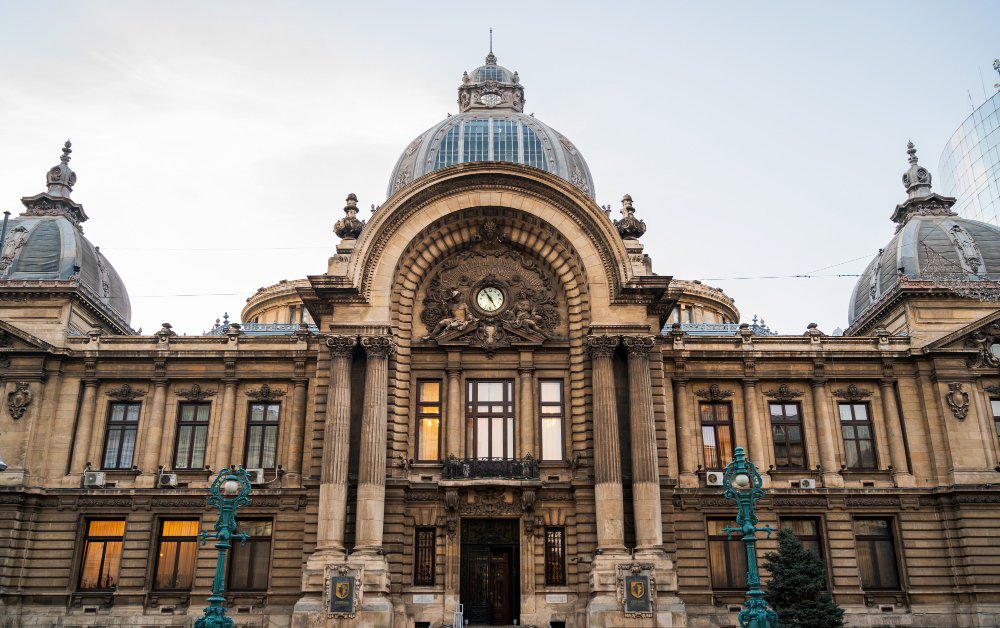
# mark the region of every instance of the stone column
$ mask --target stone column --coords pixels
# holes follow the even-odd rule
[[[145,433],[145,440],[139,464],[141,470],[145,473],[157,473],[159,465],[164,462],[161,458],[162,450],[169,452],[169,435],[165,438],[164,432],[167,380],[163,378],[153,379],[153,394],[150,404],[150,411],[147,417],[148,424]]]
[[[594,437],[595,501],[597,525],[598,549],[606,553],[624,553],[624,529],[623,496],[617,411],[612,360],[618,341],[618,337],[602,335],[591,335],[586,338],[587,349],[592,359],[592,374]]]
[[[73,448],[73,453],[69,473],[83,473],[86,463],[91,462],[99,469],[101,460],[90,460],[92,435],[96,411],[96,397],[97,381],[93,379],[85,379],[79,411],[79,416]]]
[[[674,390],[675,415],[678,439],[677,450],[680,460],[679,471],[682,484],[687,485],[697,485],[696,471],[699,458],[698,453],[697,426],[690,408],[690,401],[687,389],[687,379],[675,376],[673,380]]]
[[[519,410],[520,424],[519,428],[520,436],[520,449],[516,457],[522,458],[529,453],[537,459],[540,459],[540,448],[536,448],[535,437],[538,427],[535,415],[533,376],[534,367],[525,365],[522,360],[522,365],[518,367],[519,379]]]
[[[386,469],[386,452],[388,388],[388,359],[394,348],[393,338],[386,336],[371,336],[361,338],[361,343],[366,352],[367,361],[357,493],[358,499],[356,535],[356,553],[381,555],[384,520],[384,504]]]
[[[743,403],[749,452],[749,459],[757,465],[758,469],[763,471],[768,469],[770,458],[768,454],[766,442],[762,436],[764,429],[758,411],[756,384],[757,379],[744,379],[742,383],[743,393]]]
[[[305,435],[306,411],[306,378],[294,379],[291,412],[291,423],[289,427],[290,436],[288,443],[286,470],[291,474],[297,475],[300,484],[303,471],[303,452]]]
[[[344,543],[348,481],[348,465],[350,442],[351,365],[356,338],[349,336],[331,336],[326,339],[331,359],[327,393],[326,415],[324,429],[317,535],[317,552],[343,553],[345,549]]]
[[[818,430],[820,458],[824,486],[843,486],[843,479],[839,472],[840,467],[837,462],[837,451],[835,426],[829,412],[829,396],[825,380],[812,380],[814,412]]]
[[[658,465],[657,439],[649,359],[650,350],[656,345],[652,336],[627,336],[623,340],[628,356],[630,414],[631,418],[632,486],[637,552],[662,552],[662,521]]]
[[[233,434],[235,427],[235,402],[237,382],[236,378],[225,378],[224,383],[224,389],[215,460],[216,470],[241,462],[238,456],[234,456],[232,450]]]
[[[463,421],[461,383],[461,366],[454,364],[449,364],[446,369],[447,375],[447,387],[446,446],[442,458],[446,459],[450,455],[460,458],[465,457],[463,438]]]
[[[899,484],[913,485],[912,479],[907,462],[901,422],[896,400],[894,381],[890,379],[884,379],[880,381],[881,393],[881,398],[886,427],[888,434],[890,459]]]

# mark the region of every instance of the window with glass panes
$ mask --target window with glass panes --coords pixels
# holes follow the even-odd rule
[[[245,462],[245,468],[257,468],[272,469],[276,467],[276,460],[279,424],[280,408],[280,403],[250,403],[247,430],[247,436]]]
[[[84,549],[79,581],[79,590],[92,590],[113,589],[117,586],[125,527],[125,520],[91,520],[86,522],[86,532],[84,540]]]
[[[566,585],[566,536],[564,527],[545,527],[545,548],[544,552],[545,580],[546,585]]]
[[[805,549],[814,552],[825,564],[821,532],[821,524],[820,519],[812,517],[786,517],[782,516],[780,519],[780,527],[791,529]]]
[[[892,520],[888,518],[856,518],[853,525],[856,543],[856,551],[862,586],[865,590],[900,590],[900,582],[892,529]]]
[[[709,558],[712,587],[717,590],[742,590],[747,588],[747,568],[746,555],[739,534],[734,534],[730,539],[724,531],[725,527],[736,527],[735,521],[724,519],[709,519],[707,523],[708,527]]]
[[[114,402],[109,404],[108,418],[102,468],[107,469],[131,469],[133,464],[139,419],[140,403],[123,402]]]
[[[419,527],[415,529],[414,546],[414,585],[429,586],[435,584],[435,566],[436,532],[435,527]]]
[[[175,469],[203,469],[205,464],[205,452],[207,440],[211,405],[207,403],[181,403],[179,407],[174,466]]]
[[[799,403],[769,403],[775,461],[775,467],[779,469],[804,469],[806,465],[801,409]]]
[[[441,381],[422,380],[417,382],[417,426],[416,461],[439,461],[441,457],[439,452],[441,413]]]
[[[877,469],[873,432],[869,414],[869,408],[867,403],[840,403],[839,410],[846,460],[846,466],[850,469]]]
[[[706,469],[723,469],[733,457],[733,439],[732,408],[729,402],[703,402],[699,404],[702,433],[704,464]]]
[[[228,589],[235,591],[262,591],[268,589],[270,556],[272,543],[272,520],[244,520],[240,519],[239,524],[240,531],[250,535],[245,544],[234,543],[230,551],[229,566]]]
[[[999,440],[1000,438],[1000,399],[990,399],[992,414],[994,419],[995,431]]]
[[[539,410],[541,425],[541,460],[560,461],[564,460],[563,447],[563,425],[565,416],[563,394],[563,380],[540,380],[539,385]]]
[[[478,458],[509,459],[515,458],[514,437],[514,401],[512,380],[490,381],[480,381],[474,380],[468,382],[466,411],[467,433],[471,439],[467,448]]]
[[[159,590],[186,590],[192,588],[198,539],[198,520],[163,520],[160,525],[155,575],[153,588]]]

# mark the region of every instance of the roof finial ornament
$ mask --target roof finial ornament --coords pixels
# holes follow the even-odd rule
[[[346,205],[344,209],[346,216],[337,221],[334,226],[334,231],[337,236],[343,239],[357,239],[361,233],[365,223],[357,218],[358,209],[357,205],[358,199],[354,193],[350,193],[346,200]]]
[[[907,153],[909,156],[908,160],[910,164],[915,164],[918,162],[918,158],[916,156],[916,152],[915,146],[912,141],[908,141],[907,148]]]
[[[628,194],[624,194],[622,201],[622,207],[621,209],[622,219],[614,221],[614,225],[623,239],[638,239],[646,232],[646,226],[643,221],[634,217],[635,210],[633,206],[633,198]]]
[[[931,176],[929,171],[919,165],[915,147],[912,141],[909,141],[907,145],[908,162],[910,166],[906,173],[904,173],[902,181],[910,199],[926,197],[931,194]]]
[[[497,65],[497,59],[493,52],[493,30],[491,27],[489,30],[489,52],[485,60],[486,65]]]
[[[72,152],[71,141],[67,139],[62,149],[62,154],[60,158],[60,164],[52,168],[47,172],[46,179],[49,195],[56,197],[69,199],[77,178],[75,173],[69,168],[68,163],[71,159],[70,154]]]
[[[71,145],[72,147],[71,140],[67,139],[62,150],[63,155],[60,160],[62,164],[68,164],[71,158],[70,155],[72,152]]]

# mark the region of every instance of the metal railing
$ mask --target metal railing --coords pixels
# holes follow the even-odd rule
[[[539,479],[539,467],[536,459],[529,454],[522,459],[510,459],[476,458],[461,459],[451,456],[443,463],[442,479],[449,480],[476,479]]]

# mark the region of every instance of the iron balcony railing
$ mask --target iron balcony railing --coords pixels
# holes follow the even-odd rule
[[[470,458],[462,459],[451,456],[444,462],[442,479],[449,480],[478,479],[515,479],[536,480],[540,478],[538,463],[536,459],[530,454],[521,459]]]

